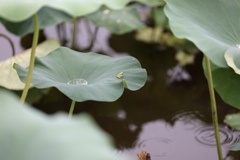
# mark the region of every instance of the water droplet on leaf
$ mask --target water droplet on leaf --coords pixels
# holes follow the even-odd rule
[[[85,80],[80,78],[78,79],[74,79],[69,81],[67,84],[74,85],[88,85],[88,82]]]

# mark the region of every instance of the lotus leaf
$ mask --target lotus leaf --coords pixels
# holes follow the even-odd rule
[[[0,92],[1,105],[0,120],[0,159],[3,160],[62,160],[70,159],[72,160],[87,159],[112,160],[125,159],[119,155],[115,155],[111,142],[112,141],[108,135],[100,129],[89,115],[84,114],[73,116],[70,121],[65,113],[61,113],[51,116],[42,113],[31,107],[19,103],[19,100],[8,92],[1,89]]]
[[[164,4],[164,0],[136,0],[136,1],[144,4],[152,7],[162,5]]]
[[[112,32],[117,34],[121,34],[129,32],[137,29],[141,29],[144,27],[140,19],[139,13],[135,7],[127,7],[123,9],[119,10],[113,10],[103,6],[101,9],[94,13],[87,16],[85,17],[88,19],[93,22],[96,26],[105,27],[111,31]]]
[[[224,53],[233,54],[240,54],[239,51],[240,36],[239,23],[238,12],[239,14],[240,5],[239,1],[217,0],[180,0],[166,0],[166,5],[164,9],[167,16],[169,18],[170,26],[175,35],[180,38],[186,38],[195,43],[198,48],[209,57],[212,62],[221,67],[226,67],[228,66],[224,58]]]
[[[113,0],[64,0],[43,0],[39,1],[33,0],[17,0],[19,1],[11,0],[3,0],[1,1],[0,10],[0,17],[1,17],[6,20],[14,22],[18,22],[23,21],[29,18],[39,11],[42,7],[49,7],[58,10],[62,11],[74,17],[77,17],[85,15],[95,11],[102,5],[106,5],[111,8],[116,9],[118,9],[123,7],[130,1],[128,0],[123,0],[119,1]]]
[[[88,100],[105,101],[113,101],[120,97],[123,92],[125,87],[131,90],[137,90],[143,86],[146,81],[147,75],[145,69],[142,69],[140,63],[134,58],[130,56],[119,58],[114,58],[107,56],[101,55],[94,53],[80,53],[64,47],[61,47],[48,55],[44,57],[40,58],[36,58],[34,71],[33,72],[32,83],[35,87],[40,88],[56,87],[59,90],[73,100],[79,102]],[[16,64],[15,67],[20,78],[24,82],[27,76],[28,68],[25,69],[20,66]]]
[[[39,28],[42,29],[43,29],[49,26],[58,24],[62,22],[67,22],[72,21],[72,17],[63,12],[61,12],[57,10],[46,7],[44,7],[40,9],[37,14],[38,14]],[[27,35],[25,34],[31,33],[33,32],[34,26],[33,18],[29,18],[23,21],[19,22],[14,22],[8,21],[4,19],[0,18],[0,21],[8,30],[9,31],[17,35],[22,36]]]
[[[0,73],[1,71],[0,78],[0,86],[7,87],[5,88],[11,89],[20,90],[24,88],[24,83],[21,82],[18,76],[16,71],[13,67],[13,64],[16,63],[20,64],[24,67],[26,67],[29,65],[29,61],[31,52],[31,49],[29,49],[8,59],[4,61],[0,62]],[[36,49],[36,56],[43,56],[47,55],[47,54],[60,46],[59,42],[53,39],[49,39],[38,45]]]
[[[226,116],[225,121],[228,125],[235,129],[240,130],[240,113],[236,113],[238,114],[230,114]],[[237,143],[232,146],[231,146],[230,150],[237,151],[239,151],[240,149],[240,144],[239,142]]]
[[[223,100],[227,103],[239,109],[240,109],[240,101],[239,97],[240,93],[240,84],[239,86],[240,79],[240,75],[236,74],[235,73],[230,67],[226,68],[222,68],[212,63],[211,64],[211,68],[212,72],[213,82],[214,87]],[[205,63],[204,66],[203,64],[205,73],[206,72]]]
[[[228,125],[235,129],[240,130],[240,113],[236,113],[238,114],[230,114],[226,116],[225,120]]]

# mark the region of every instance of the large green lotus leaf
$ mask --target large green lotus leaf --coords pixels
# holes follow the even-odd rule
[[[58,24],[62,22],[68,22],[72,20],[72,17],[63,12],[50,8],[46,7],[42,7],[44,8],[40,9],[38,13],[37,12],[39,19],[39,28],[42,29],[46,28],[46,27]],[[2,18],[0,18],[0,21],[8,30],[9,31],[17,35],[22,36],[27,35],[25,34],[31,33],[33,32],[34,26],[33,18],[31,17],[24,21],[18,22],[14,22],[8,21]]]
[[[23,21],[29,18],[36,13],[43,7],[48,7],[63,11],[64,12],[74,17],[77,17],[85,15],[95,11],[102,5],[106,5],[111,8],[116,9],[118,9],[123,7],[131,0],[43,0],[39,1],[33,0],[1,0],[0,11],[0,17],[9,21],[18,22]]]
[[[136,1],[144,4],[149,6],[153,7],[157,6],[162,5],[164,4],[164,0],[134,0]]]
[[[112,141],[109,136],[98,127],[90,116],[86,114],[84,114],[73,116],[71,120],[63,113],[59,113],[53,116],[49,116],[33,108],[19,103],[19,100],[8,92],[1,89],[0,92],[1,105],[0,120],[0,159],[3,160],[81,160],[118,160],[123,159],[123,157],[114,155],[114,150],[111,144]]]
[[[31,53],[31,49],[29,49],[8,59],[1,62],[0,63],[0,86],[2,86],[9,89],[19,90],[23,89],[25,85],[20,80],[15,69],[13,68],[13,64],[16,63],[20,64],[24,67],[30,66],[29,65],[30,57]],[[36,49],[36,56],[44,56],[48,54],[50,52],[59,47],[60,47],[60,43],[57,41],[53,39],[49,39],[38,45]]]
[[[223,100],[227,103],[239,109],[240,109],[240,97],[239,99],[240,91],[240,84],[239,86],[240,79],[240,75],[236,74],[233,70],[233,69],[229,67],[227,68],[218,67],[218,66],[212,63],[211,62],[211,67],[213,79],[213,83],[214,87]],[[203,65],[205,73],[206,73],[205,63],[203,63]]]
[[[236,113],[238,114],[230,114],[226,116],[225,121],[227,124],[228,125],[237,130],[240,130],[240,113]],[[230,150],[239,151],[240,149],[240,144],[239,142],[230,147]]]
[[[115,34],[123,34],[137,29],[141,29],[144,27],[141,21],[140,16],[136,8],[134,7],[127,7],[123,9],[119,10],[113,10],[103,6],[96,12],[85,17],[88,19],[96,25],[96,26],[105,27]]]
[[[194,42],[199,49],[203,52],[210,58],[212,62],[222,67],[227,67],[227,64],[224,58],[225,51],[233,51],[238,54],[240,54],[234,50],[239,50],[239,46],[240,40],[239,19],[238,15],[240,7],[240,4],[238,0],[233,1],[225,0],[166,0],[165,12],[170,22],[170,26],[175,35],[181,38],[186,38]]]
[[[44,57],[40,58],[36,58],[34,71],[33,72],[32,83],[35,87],[40,88],[55,87],[70,98],[75,101],[79,102],[88,100],[105,101],[113,101],[120,97],[123,92],[125,87],[131,90],[137,90],[145,84],[147,76],[145,69],[142,69],[140,63],[134,58],[130,56],[119,58],[114,58],[107,56],[101,55],[94,53],[82,53],[74,51],[64,47],[61,47],[48,55]],[[28,69],[25,69],[20,66],[16,64],[15,67],[20,78],[24,82],[27,76]]]

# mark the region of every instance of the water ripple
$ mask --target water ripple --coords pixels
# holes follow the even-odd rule
[[[188,130],[192,130],[199,126],[199,125],[203,125],[203,123],[201,119],[204,117],[200,112],[196,111],[184,111],[186,110],[182,111],[173,116],[170,122],[173,124],[175,123],[179,123],[183,124],[184,128],[184,129]]]
[[[150,151],[151,157],[165,157],[172,153],[174,150],[174,146],[172,140],[167,138],[150,138],[152,139],[148,139],[137,142],[137,143],[133,146],[139,150],[143,150]]]
[[[214,128],[212,127],[207,126],[205,127],[199,128],[195,133],[195,140],[200,143],[205,145],[212,146],[216,146],[216,144],[214,132]],[[230,146],[235,143],[240,141],[239,133],[236,134],[232,131],[226,128],[222,127],[219,128],[220,141],[222,145],[226,145]]]

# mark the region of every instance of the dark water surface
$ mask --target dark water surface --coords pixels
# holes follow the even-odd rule
[[[145,86],[138,91],[134,92],[126,90],[121,98],[115,102],[111,103],[97,102],[90,101],[82,103],[77,103],[74,113],[86,112],[90,113],[96,120],[100,126],[114,137],[118,149],[117,154],[129,154],[133,159],[137,159],[137,153],[145,150],[151,154],[152,160],[217,160],[217,152],[212,123],[210,104],[207,83],[202,70],[202,57],[199,53],[195,59],[195,63],[182,68],[178,64],[174,57],[176,52],[172,49],[164,48],[157,45],[153,45],[147,44],[134,40],[134,33],[126,34],[122,36],[112,36],[105,30],[101,28],[93,48],[94,51],[116,56],[123,56],[127,54],[131,55],[137,58],[148,72],[148,80]],[[236,142],[240,142],[240,132],[231,130],[224,123],[224,118],[227,114],[237,112],[234,108],[227,105],[218,97],[217,102],[218,108],[220,132],[223,154],[226,160],[239,159],[239,152],[229,152],[229,147]],[[54,113],[58,111],[68,111],[71,101],[55,89],[51,89],[50,94],[42,98],[40,102],[34,104],[35,107],[48,113]],[[82,28],[79,34],[79,48],[84,48],[88,46],[89,39]],[[56,37],[53,28],[46,32],[51,37]],[[16,38],[17,51],[22,50],[17,44],[20,38]],[[7,45],[1,45],[5,53],[10,51],[6,49]],[[1,55],[0,60],[8,58]],[[0,30],[5,30],[1,26]]]

